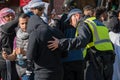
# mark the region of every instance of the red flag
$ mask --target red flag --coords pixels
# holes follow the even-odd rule
[[[20,6],[22,7],[26,5],[26,3],[27,5],[29,1],[30,1],[32,0],[20,0]]]

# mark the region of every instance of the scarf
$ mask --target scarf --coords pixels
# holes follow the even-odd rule
[[[6,24],[7,22],[4,18],[4,16],[8,16],[7,15],[12,13],[15,17],[15,13],[12,9],[8,8],[4,8],[0,10],[0,26]]]

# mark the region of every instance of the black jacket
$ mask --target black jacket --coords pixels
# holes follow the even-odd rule
[[[79,27],[78,25],[78,30],[79,36],[74,38],[68,38],[60,39],[59,42],[59,49],[62,50],[68,50],[68,51],[72,49],[76,49],[79,48],[77,49],[81,48],[85,48],[87,44],[91,41],[92,37],[92,35],[91,31],[88,26],[87,24],[82,21],[81,20]]]
[[[16,34],[15,31],[16,26],[17,28],[18,22],[18,18],[16,18],[16,19],[3,25],[0,27],[1,29],[1,33],[0,37],[1,35],[0,40],[1,44],[0,49],[0,57],[3,55],[1,55],[2,51],[2,48],[4,48],[4,49],[8,54],[12,53],[13,48],[13,44],[14,38]],[[0,58],[1,59],[2,59],[4,58]]]
[[[39,16],[34,15],[34,16],[31,17],[28,23],[29,26],[28,27],[27,31],[30,33],[27,53],[27,59],[34,62],[35,65],[33,66],[35,67],[34,70],[34,71],[38,71],[42,73],[50,71],[55,73],[57,74],[56,72],[60,71],[61,73],[62,69],[62,65],[60,59],[61,61],[61,51],[57,50],[52,52],[52,51],[48,49],[47,44],[48,46],[48,41],[51,40],[52,40],[52,36],[54,36],[58,38],[62,38],[63,37],[61,33],[58,31],[52,28],[45,23],[44,22]],[[32,21],[32,25],[31,23]]]
[[[4,72],[6,72],[6,61],[4,60],[1,53],[2,53],[2,49],[3,47],[5,51],[9,54],[11,54],[13,50],[13,44],[14,38],[16,34],[15,31],[16,33],[15,28],[17,27],[18,23],[18,16],[16,19],[12,21],[5,24],[6,25],[1,26],[2,28],[1,39],[0,54],[0,70],[5,70]],[[12,72],[11,76],[11,80],[18,80],[19,78],[16,71],[15,65],[15,61],[11,61],[11,74]],[[1,74],[5,76],[7,74]]]

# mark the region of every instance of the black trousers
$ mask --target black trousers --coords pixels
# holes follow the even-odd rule
[[[50,69],[41,69],[34,71],[34,80],[63,80],[63,68],[60,67],[59,69],[52,69],[54,70]]]
[[[15,61],[11,61],[11,80],[19,80],[19,78],[18,74],[16,70],[16,64],[15,66],[16,62]]]
[[[0,76],[2,79],[3,80],[7,80],[7,73],[6,62],[1,60],[0,63]],[[11,72],[11,80],[19,80],[18,74],[17,74],[15,66],[15,62],[11,62],[11,69],[12,67]]]
[[[93,48],[89,48],[91,49],[88,49],[88,53],[86,54],[88,54],[85,59],[86,59],[87,63],[86,61],[85,77],[85,80],[112,80],[113,70],[113,65],[115,57],[115,53],[111,50],[105,51],[99,51]]]
[[[101,70],[97,69],[96,68],[93,63],[88,63],[87,65],[89,66],[86,67],[85,76],[85,80],[112,80],[113,69],[113,65],[111,64],[106,64],[106,67],[103,73],[103,75],[101,75]]]
[[[6,70],[1,70],[0,73],[0,78],[3,80],[7,80],[7,74],[6,76],[7,72]]]
[[[7,73],[6,62],[2,60],[0,62],[0,78],[2,78],[2,80],[7,80]]]
[[[112,80],[113,70],[114,56],[115,56],[112,52],[110,53],[101,53],[100,55],[100,53],[93,55],[91,55],[90,59],[88,59],[87,63],[86,66],[87,64],[86,69],[85,76],[85,80]]]
[[[81,60],[77,61],[67,62],[63,63],[64,71],[64,75],[63,80],[84,80],[84,71],[85,65],[84,60]]]

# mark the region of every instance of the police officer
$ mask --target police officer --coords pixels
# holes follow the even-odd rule
[[[63,58],[62,58],[64,70],[64,79],[62,80],[84,80],[84,60],[81,49],[82,48],[75,50],[70,50],[70,51],[66,53],[66,57],[65,54]],[[70,16],[72,17],[68,19],[67,17],[67,20],[64,22],[68,21],[69,22],[67,27],[65,28],[64,33],[65,37],[68,38],[74,38],[76,33],[76,27],[78,26],[72,26],[71,23],[73,22],[72,18],[74,18],[76,16],[80,16],[81,18],[82,14],[82,11],[79,9],[73,9],[73,11],[72,9],[68,15],[67,14],[68,18]]]
[[[85,76],[85,80],[112,80],[113,67],[114,57],[113,47],[111,42],[110,41],[109,37],[108,30],[104,24],[102,22],[103,17],[101,17],[102,14],[106,15],[106,10],[104,8],[100,7],[98,7],[97,9],[96,7],[95,16],[97,17],[91,17],[87,19],[83,22],[81,22],[79,28],[78,26],[79,36],[75,38],[68,38],[60,39],[58,40],[57,38],[53,37],[55,39],[52,41],[47,42],[52,44],[50,44],[48,46],[49,49],[54,50],[58,48],[62,50],[69,50],[73,49],[84,48],[83,53],[83,55],[86,60],[86,65]],[[73,19],[74,22],[70,24],[74,25],[75,27],[78,21],[78,17],[81,17],[76,15],[75,15]],[[68,17],[69,18],[72,16]]]

